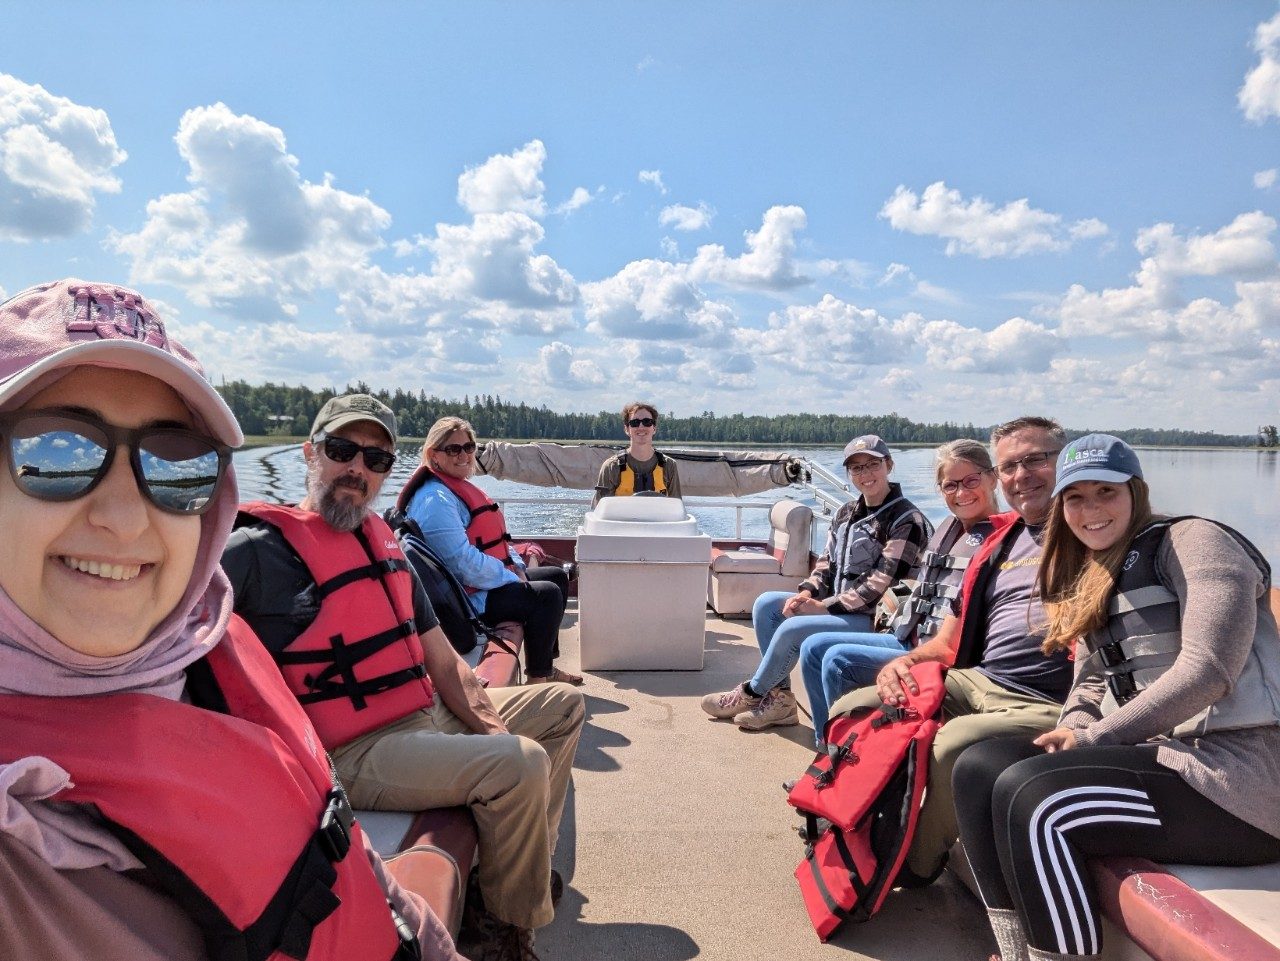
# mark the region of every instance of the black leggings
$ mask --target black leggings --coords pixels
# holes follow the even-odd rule
[[[1083,747],[1050,754],[1021,737],[981,741],[962,752],[953,771],[953,788],[961,838],[987,908],[1017,909],[1031,947],[1060,954],[1087,955],[1100,953],[1100,927],[1093,880],[1084,858],[1125,853],[1171,863],[1249,865],[1280,860],[1280,840],[1234,817],[1196,791],[1176,773],[1157,764],[1154,746]]]
[[[526,572],[529,581],[507,584],[489,591],[481,619],[492,627],[504,621],[515,621],[523,624],[525,635],[524,642],[526,673],[537,678],[552,674],[554,658],[559,655],[558,638],[559,627],[565,610],[568,587],[567,575],[560,566],[530,567]]]

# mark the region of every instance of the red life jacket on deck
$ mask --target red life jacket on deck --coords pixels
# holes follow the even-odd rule
[[[310,572],[318,588],[321,609],[312,623],[284,650],[272,653],[288,686],[311,719],[326,749],[330,750],[433,704],[434,699],[414,618],[412,574],[394,535],[382,519],[370,513],[356,532],[338,532],[314,512],[259,502],[241,505],[241,511],[276,527]]]
[[[507,530],[501,508],[478,487],[469,481],[451,477],[433,470],[425,464],[419,466],[397,498],[397,508],[404,513],[414,493],[430,479],[437,480],[462,501],[471,516],[465,529],[469,542],[478,550],[501,561],[507,567],[513,569],[517,566],[511,557],[509,546],[512,540]],[[478,589],[466,584],[466,591],[474,594]]]
[[[394,914],[365,854],[360,830],[340,789],[334,789],[328,763],[301,708],[286,690],[265,648],[239,617],[233,617],[224,639],[203,659],[187,668],[189,704],[148,694],[116,694],[74,697],[0,695],[0,762],[36,755],[49,758],[69,772],[73,784],[51,799],[95,806],[106,825],[147,868],[151,879],[183,909],[200,929],[211,961],[342,961],[353,958],[386,959],[416,957],[416,944]]]
[[[930,749],[941,722],[945,667],[935,661],[912,666],[920,693],[908,696],[906,707],[881,705],[879,709],[831,718],[825,731],[829,751],[819,756],[792,788],[787,801],[805,816],[805,854],[795,872],[807,910],[821,941],[825,942],[847,921],[864,922],[877,912],[902,870],[914,833],[927,782]]]

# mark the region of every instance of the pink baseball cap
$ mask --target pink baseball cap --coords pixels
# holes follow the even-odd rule
[[[148,302],[137,292],[116,285],[68,279],[28,288],[0,304],[0,410],[48,373],[82,364],[136,371],[157,378],[173,388],[216,439],[234,448],[243,443],[243,435],[233,413],[207,380],[196,357],[167,334],[164,323]]]

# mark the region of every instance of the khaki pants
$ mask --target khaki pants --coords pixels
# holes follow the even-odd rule
[[[952,791],[952,770],[961,752],[972,744],[992,738],[1017,735],[1035,735],[1055,728],[1061,711],[1061,705],[1008,689],[973,669],[949,670],[945,679],[946,692],[942,707],[944,722],[932,746],[927,790],[907,862],[909,869],[918,876],[928,877],[938,871],[948,850],[959,836]],[[864,687],[841,697],[831,706],[831,717],[853,710],[876,708],[881,702],[874,687]]]
[[[437,697],[434,705],[341,746],[332,753],[337,771],[354,807],[377,810],[414,811],[467,804],[477,824],[479,843],[479,881],[487,909],[502,921],[529,929],[547,924],[554,918],[549,892],[550,860],[557,838],[573,760],[585,713],[581,693],[564,684],[542,684],[523,687],[491,689],[487,692],[511,734],[475,735]]]

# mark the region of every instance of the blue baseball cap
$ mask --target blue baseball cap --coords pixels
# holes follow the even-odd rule
[[[1143,478],[1142,469],[1135,451],[1124,441],[1114,436],[1105,434],[1089,434],[1072,441],[1063,448],[1058,457],[1056,469],[1056,481],[1052,496],[1057,495],[1070,485],[1082,481],[1126,482],[1132,477]]]

